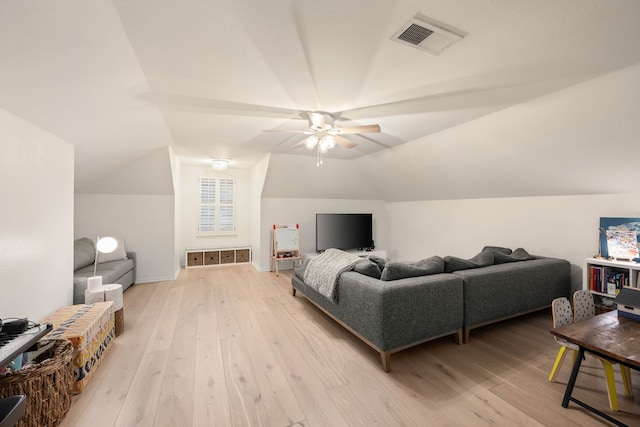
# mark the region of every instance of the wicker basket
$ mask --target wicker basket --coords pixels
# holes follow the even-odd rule
[[[73,376],[71,364],[73,348],[69,340],[53,340],[54,345],[36,359],[35,363],[28,364],[21,369],[0,375],[0,398],[15,395],[26,395],[27,399],[25,412],[16,427],[52,427],[60,424],[69,410],[72,398]]]

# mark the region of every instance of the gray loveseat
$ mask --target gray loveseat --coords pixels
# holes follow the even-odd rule
[[[136,273],[136,256],[135,252],[127,251],[125,256],[122,246],[119,252],[113,254],[99,254],[96,275],[102,277],[102,284],[112,284],[116,283],[122,285],[124,291],[130,286],[135,283]],[[73,304],[82,304],[85,300],[84,294],[87,287],[87,278],[93,276],[94,271],[95,249],[95,244],[93,240],[86,238],[82,238],[74,240],[74,269],[73,292]]]
[[[425,269],[426,275],[419,275],[422,267],[419,263],[408,264],[407,268],[399,263],[386,263],[376,259],[381,272],[382,281],[374,274],[349,271],[341,274],[338,281],[338,299],[335,304],[303,282],[305,265],[296,267],[292,280],[293,296],[298,289],[315,305],[380,353],[383,371],[390,371],[390,354],[433,339],[453,334],[457,343],[468,342],[470,329],[548,307],[555,297],[570,295],[570,263],[566,260],[528,256],[522,260],[514,259],[506,260],[511,252],[503,256],[485,248],[482,253],[470,260],[462,260],[452,257],[433,257],[428,260],[441,259],[444,272],[433,274],[433,270]],[[402,277],[403,273],[414,277]]]

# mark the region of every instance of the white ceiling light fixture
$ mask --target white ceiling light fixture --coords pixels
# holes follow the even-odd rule
[[[223,171],[227,169],[229,164],[229,159],[212,159],[211,162],[212,168],[219,171]]]
[[[303,141],[306,148],[312,150],[317,148],[317,166],[323,165],[323,155],[336,146],[336,139],[331,132],[331,127],[320,129],[311,129],[308,133],[314,132]]]
[[[330,113],[322,112],[303,112],[308,116],[309,122],[309,128],[302,130],[264,130],[268,132],[288,132],[301,133],[310,135],[292,147],[294,148],[305,147],[310,150],[317,149],[317,167],[323,163],[323,155],[338,145],[350,149],[358,144],[340,135],[347,134],[372,133],[378,133],[381,131],[380,126],[376,124],[370,125],[365,125],[349,126],[345,127],[335,126],[335,118]]]

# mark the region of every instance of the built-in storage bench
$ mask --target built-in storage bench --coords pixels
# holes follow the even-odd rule
[[[185,265],[187,268],[194,267],[204,267],[218,265],[244,263],[251,262],[251,246],[234,246],[236,247],[213,248],[187,249],[185,255]]]

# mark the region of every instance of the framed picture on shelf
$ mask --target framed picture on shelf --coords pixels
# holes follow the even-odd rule
[[[607,241],[608,256],[614,258],[628,259],[630,260],[638,258],[639,255],[638,250],[638,239],[635,230],[605,230]]]
[[[640,237],[640,218],[632,218],[600,217],[600,231],[599,235],[600,241],[600,251],[603,257],[608,258],[616,258],[627,259],[640,262],[639,247],[638,240]]]

